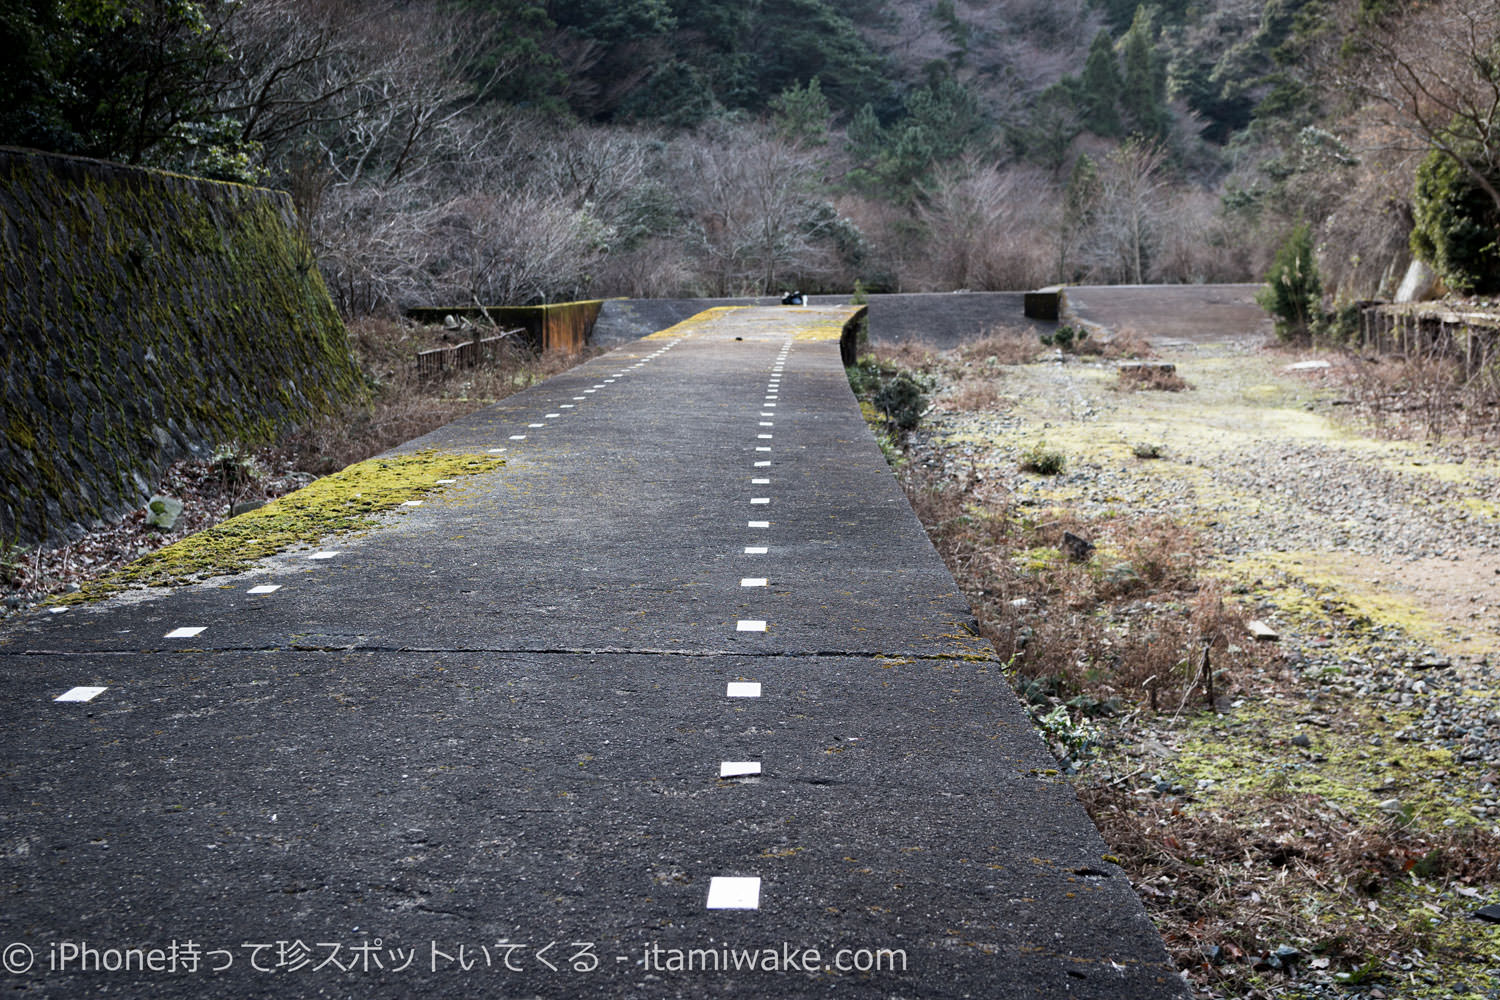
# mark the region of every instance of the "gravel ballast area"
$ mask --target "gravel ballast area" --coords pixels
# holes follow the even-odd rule
[[[951,481],[984,480],[1031,520],[1159,517],[1193,527],[1209,552],[1204,573],[1221,579],[1244,616],[1268,623],[1278,634],[1266,675],[1241,678],[1213,713],[1158,715],[1138,707],[1104,739],[1108,784],[1185,809],[1240,809],[1240,794],[1268,774],[1364,827],[1500,834],[1500,450],[1488,441],[1385,438],[1373,433],[1350,404],[1349,361],[1336,354],[1295,353],[1257,337],[1157,341],[1155,361],[1173,364],[1190,388],[1176,392],[1126,389],[1113,361],[1052,351],[1031,364],[1005,365],[983,358],[937,365],[932,404],[906,446],[905,459]],[[1495,956],[1483,981],[1456,980],[1416,949],[1384,958],[1386,978],[1363,990],[1335,982],[1336,960],[1300,979],[1274,963],[1220,993],[1198,978],[1206,996],[1498,996]],[[1453,882],[1425,903],[1444,927],[1468,926],[1480,905],[1500,901],[1500,889]],[[1064,468],[1054,477],[1019,472],[1023,455],[1039,448],[1061,454]],[[981,409],[957,404],[981,385],[994,387],[993,402]],[[1165,612],[1148,600],[1132,611],[1139,623]]]

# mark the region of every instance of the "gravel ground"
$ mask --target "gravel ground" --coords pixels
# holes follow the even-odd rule
[[[1500,831],[1500,498],[1500,450],[1479,441],[1387,441],[1359,427],[1346,400],[1340,358],[1325,354],[1329,368],[1291,370],[1309,357],[1269,347],[1262,337],[1240,337],[1158,343],[1159,360],[1172,363],[1191,388],[1181,392],[1121,390],[1113,362],[1056,354],[1024,367],[971,362],[958,378],[941,387],[913,445],[913,458],[1000,479],[1023,508],[1065,506],[1089,516],[1121,511],[1166,515],[1199,527],[1217,555],[1211,569],[1235,582],[1250,610],[1279,629],[1285,662],[1309,688],[1418,721],[1368,737],[1375,748],[1392,740],[1451,750],[1460,769],[1449,776],[1447,801]],[[1021,453],[1040,444],[1065,455],[1065,471],[1053,478],[1016,472]],[[948,401],[957,390],[983,381],[998,386],[1003,399],[982,412],[955,409]],[[1400,805],[1399,790],[1381,788],[1378,777],[1369,786],[1392,811]],[[1136,443],[1156,445],[1163,457],[1151,461],[1134,457]],[[1341,630],[1351,619],[1361,622],[1357,648]]]

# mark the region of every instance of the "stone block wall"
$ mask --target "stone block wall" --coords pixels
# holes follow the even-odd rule
[[[0,510],[0,540],[34,541],[69,536],[142,505],[165,465],[231,440],[258,442],[317,412],[330,410],[364,393],[343,329],[286,194],[88,160],[0,148]]]

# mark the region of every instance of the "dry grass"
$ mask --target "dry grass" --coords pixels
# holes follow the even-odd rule
[[[1000,409],[1007,400],[1000,390],[998,383],[993,379],[971,377],[964,379],[945,393],[944,401],[949,407],[964,411],[983,411]]]
[[[1145,335],[1136,329],[1127,327],[1113,333],[1107,337],[1092,336],[1081,341],[1075,341],[1075,352],[1080,355],[1098,356],[1110,360],[1145,359],[1154,358],[1156,354]]]
[[[356,407],[314,422],[285,436],[276,448],[297,467],[321,476],[385,451],[570,368],[591,355],[535,354],[519,344],[507,342],[494,361],[470,369],[452,370],[434,378],[419,378],[414,368],[417,352],[455,341],[440,330],[377,319],[364,319],[350,325],[351,344],[364,374],[374,387],[370,406]]]
[[[927,372],[932,370],[938,362],[940,350],[925,342],[919,341],[906,341],[896,342],[877,340],[871,343],[870,352],[881,365],[894,366],[920,372]]]
[[[1395,820],[1374,824],[1362,822],[1318,796],[1286,794],[1237,803],[1234,809],[1186,809],[1178,797],[1135,794],[1113,781],[1080,785],[1078,795],[1113,850],[1122,857],[1177,965],[1231,996],[1267,996],[1252,984],[1255,974],[1276,970],[1275,949],[1298,941],[1299,957],[1281,967],[1294,977],[1296,963],[1349,971],[1380,965],[1379,957],[1416,951],[1438,962],[1445,945],[1382,907],[1381,898],[1415,875],[1449,885],[1492,882],[1500,855],[1500,839],[1482,828],[1421,834]]]
[[[1144,365],[1139,367],[1123,367],[1118,370],[1117,388],[1123,391],[1168,391],[1175,392],[1190,389],[1191,385],[1175,372],[1159,366]]]
[[[971,362],[993,359],[999,364],[1010,365],[1025,364],[1034,361],[1042,352],[1042,343],[1032,329],[997,325],[989,328],[981,338],[963,344],[958,350],[960,360]]]
[[[1011,506],[1009,494],[999,485],[970,474],[960,479],[943,479],[916,462],[906,468],[905,483],[910,501],[974,609],[982,631],[1009,662],[1023,690],[1035,702],[1082,697],[1088,701],[1176,708],[1198,688],[1202,646],[1211,644],[1221,695],[1257,653],[1252,649],[1230,649],[1228,638],[1242,619],[1225,603],[1220,585],[1197,576],[1206,549],[1195,533],[1167,519],[1122,517],[1091,521],[1066,511],[1049,511],[1042,523],[1030,523]],[[1075,563],[1058,552],[1065,532],[1088,539],[1100,546],[1089,560]],[[1113,611],[1117,605],[1148,600],[1156,609],[1145,629]]]
[[[1461,363],[1447,358],[1412,357],[1371,361],[1354,358],[1347,368],[1346,391],[1360,413],[1381,432],[1399,437],[1423,437],[1436,441],[1446,435],[1486,439],[1500,439],[1500,370],[1483,370],[1466,378]]]

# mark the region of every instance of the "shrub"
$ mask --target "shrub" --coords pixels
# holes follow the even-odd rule
[[[1050,476],[1061,473],[1065,464],[1065,459],[1061,452],[1047,449],[1045,442],[1038,442],[1022,454],[1019,466],[1021,471]]]
[[[1322,286],[1308,224],[1299,222],[1276,252],[1271,269],[1266,277],[1267,287],[1257,294],[1257,302],[1272,316],[1278,338],[1288,341],[1309,339],[1314,324],[1321,316]]]
[[[1413,199],[1414,227],[1410,236],[1412,253],[1432,266],[1451,290],[1467,294],[1488,294],[1500,292],[1500,210],[1477,182],[1455,158],[1434,149],[1418,168]]]

